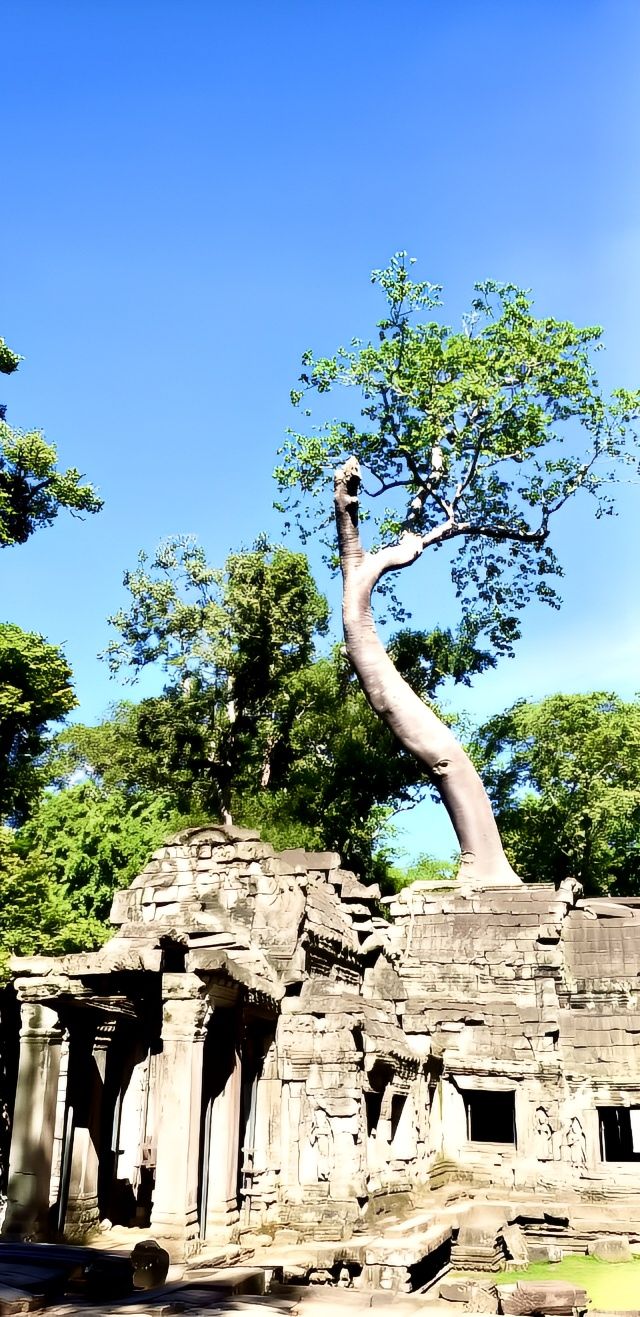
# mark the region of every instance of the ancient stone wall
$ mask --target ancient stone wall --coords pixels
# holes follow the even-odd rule
[[[469,890],[450,884],[415,883],[381,905],[378,892],[342,869],[338,855],[274,850],[251,831],[213,827],[185,831],[156,853],[143,873],[113,901],[114,937],[98,953],[17,961],[15,986],[22,1005],[20,1073],[12,1149],[7,1230],[47,1237],[59,1226],[75,1236],[105,1218],[148,1226],[178,1256],[264,1230],[317,1240],[347,1238],[379,1213],[410,1210],[444,1182],[555,1194],[560,1188],[604,1196],[640,1189],[640,1002],[640,910],[633,902],[583,901],[574,884]]]

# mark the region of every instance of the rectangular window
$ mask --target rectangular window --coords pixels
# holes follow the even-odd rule
[[[515,1100],[515,1091],[492,1090],[466,1090],[463,1095],[465,1103],[468,1139],[475,1142],[486,1142],[516,1145]]]
[[[601,1157],[603,1161],[626,1162],[640,1161],[640,1107],[612,1107],[598,1107]]]

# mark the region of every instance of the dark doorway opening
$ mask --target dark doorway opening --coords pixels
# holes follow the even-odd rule
[[[640,1107],[612,1107],[598,1107],[601,1157],[603,1161],[626,1162],[640,1161]]]
[[[468,1139],[475,1142],[486,1142],[516,1145],[515,1091],[493,1090],[468,1090],[463,1093],[466,1113]]]
[[[250,1212],[253,1183],[258,1096],[258,1087],[268,1063],[268,1055],[274,1044],[276,1026],[273,1021],[249,1016],[245,1020],[242,1050],[242,1095],[240,1119],[240,1154],[238,1172],[238,1198],[241,1209],[247,1218]]]
[[[377,1130],[381,1114],[383,1092],[365,1091],[364,1095],[367,1127],[367,1133],[370,1137]]]
[[[391,1101],[391,1142],[395,1140],[398,1130],[401,1118],[406,1104],[407,1094],[393,1094]]]
[[[198,1213],[201,1239],[206,1237],[207,1212],[212,1186],[210,1179],[212,1170],[210,1157],[213,1113],[215,1101],[224,1090],[236,1062],[236,1041],[237,1025],[235,1008],[224,1008],[215,1011],[204,1042],[203,1065],[203,1079],[200,1134],[198,1186]]]

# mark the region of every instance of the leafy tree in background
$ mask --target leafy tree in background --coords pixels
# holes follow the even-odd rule
[[[557,607],[554,579],[561,570],[548,541],[552,518],[580,489],[593,497],[597,516],[612,511],[611,486],[629,461],[635,465],[640,394],[620,389],[607,401],[599,386],[593,359],[602,331],[532,314],[529,296],[510,284],[481,283],[458,332],[435,319],[440,289],[411,281],[403,254],[372,276],[386,297],[387,308],[375,342],[356,341],[327,358],[304,353],[300,387],[291,396],[298,405],[312,392],[323,396],[337,387],[357,390],[361,419],[332,421],[308,434],[292,434],[284,446],[276,476],[283,496],[280,508],[296,520],[304,538],[318,531],[335,554],[327,487],[332,475],[338,550],[343,580],[343,623],[348,654],[371,705],[407,750],[420,760],[449,812],[461,849],[461,875],[483,882],[517,882],[504,852],[482,781],[457,739],[403,678],[377,636],[372,609],[372,593],[388,575],[414,564],[427,551],[450,545],[451,576],[473,643],[483,637],[495,654],[509,654],[519,634],[519,614],[532,595]],[[362,494],[369,510],[381,504],[377,546],[365,550],[358,527]]]
[[[390,867],[388,878],[390,886],[396,891],[409,884],[416,882],[430,883],[443,881],[450,882],[455,876],[456,866],[453,860],[449,861],[436,859],[428,854],[423,854],[404,868],[396,864]]]
[[[27,633],[8,621],[0,623],[0,984],[6,975],[10,954],[64,949],[90,944],[96,933],[69,902],[65,888],[57,883],[48,858],[37,845],[25,849],[15,829],[36,807],[48,774],[46,761],[50,740],[50,725],[61,720],[75,705],[71,671],[61,650],[37,634]],[[58,471],[56,448],[46,443],[39,432],[20,433],[7,426],[5,405],[0,407],[0,548],[25,542],[36,529],[50,524],[63,506],[74,512],[96,512],[102,505],[91,486],[82,484],[77,470]],[[0,373],[8,375],[17,369],[20,358],[0,338]],[[0,1104],[6,1103],[8,1076],[2,1076]]]
[[[48,724],[61,720],[76,704],[71,681],[71,670],[62,652],[38,635],[25,632],[11,623],[0,623],[0,822],[23,822],[42,789],[45,778],[44,760],[49,738]]]
[[[533,703],[521,702],[486,723],[477,733],[475,752],[511,862],[527,880],[552,882],[572,875],[581,882],[587,893],[640,894],[640,702],[624,702],[614,694],[598,693],[583,695],[558,695]]]
[[[78,927],[91,945],[103,942],[113,893],[117,887],[127,886],[144,867],[150,855],[181,823],[162,798],[143,797],[133,800],[118,790],[107,791],[89,780],[46,795],[31,819],[20,831],[15,848],[26,857],[38,853],[46,858],[47,872],[64,901],[74,938]]]
[[[181,800],[182,807],[230,820],[234,789],[267,787],[280,771],[293,717],[290,690],[293,677],[313,657],[315,636],[326,632],[329,608],[313,582],[305,555],[259,542],[253,551],[229,556],[222,572],[209,567],[202,548],[189,537],[164,541],[151,562],[141,553],[138,568],[124,577],[131,596],[131,606],[110,619],[120,634],[106,652],[113,672],[128,666],[135,676],[144,668],[155,665],[164,673],[166,684],[161,701],[144,701],[137,712],[129,714],[137,724],[141,746],[149,752],[144,769],[146,777],[154,772],[149,757],[156,753],[159,772],[190,780],[194,794]]]
[[[7,375],[12,373],[18,368],[20,361],[20,356],[11,350],[3,338],[0,338],[0,373]]]
[[[69,899],[64,887],[60,886],[45,853],[37,849],[22,850],[15,833],[10,829],[0,826],[0,988],[7,979],[10,955],[57,954],[96,945],[105,936],[95,920],[85,918]]]
[[[40,430],[24,432],[10,428],[5,419],[6,409],[3,405],[0,409],[0,548],[26,542],[36,529],[50,525],[62,507],[74,513],[94,513],[101,508],[102,502],[91,485],[82,483],[83,478],[77,469],[57,470],[57,449],[45,440]],[[0,373],[10,374],[17,369],[20,359],[0,338]]]

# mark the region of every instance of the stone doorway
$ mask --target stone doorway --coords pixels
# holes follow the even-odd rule
[[[264,1122],[261,1118],[261,1082],[269,1071],[269,1058],[274,1049],[276,1025],[274,1021],[251,1016],[246,1019],[244,1032],[240,1142],[241,1154],[238,1175],[238,1197],[241,1225],[245,1228],[250,1227],[253,1208],[261,1206],[256,1201],[257,1184],[261,1174],[264,1150],[261,1146],[265,1136]]]
[[[222,1008],[215,1008],[204,1043],[202,1096],[198,1174],[198,1218],[200,1239],[209,1241],[226,1237],[238,1221],[237,1191],[239,1145],[241,1068],[238,1040],[238,1013],[234,1007]]]

